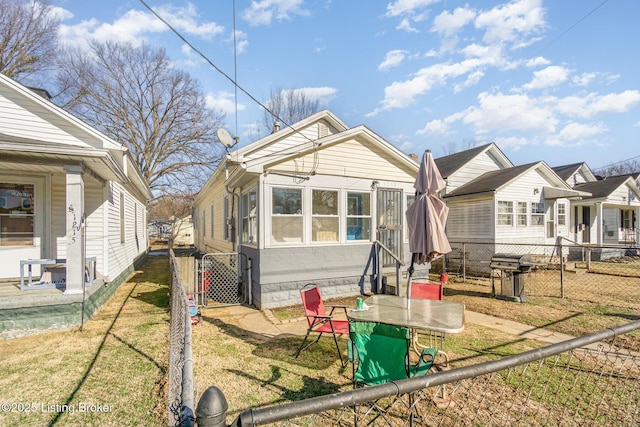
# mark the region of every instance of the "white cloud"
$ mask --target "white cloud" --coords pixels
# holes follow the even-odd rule
[[[387,11],[386,15],[389,17],[393,17],[415,13],[418,10],[420,10],[432,4],[439,2],[441,0],[398,0],[388,4],[387,7]]]
[[[295,89],[296,92],[303,92],[306,98],[312,101],[318,101],[322,105],[327,105],[333,98],[338,91],[336,88],[326,87],[305,87],[303,88]]]
[[[378,66],[378,70],[384,71],[397,66],[404,60],[408,52],[404,50],[392,50],[387,53],[383,62]]]
[[[483,39],[488,44],[507,42],[521,44],[523,43],[521,38],[533,35],[542,30],[546,24],[544,18],[544,11],[541,0],[517,0],[495,7],[488,11],[479,13],[475,21],[475,27],[486,30]]]
[[[439,135],[443,135],[449,132],[449,127],[447,123],[442,120],[437,119],[431,121],[426,124],[424,128],[421,129],[416,132],[419,135],[426,135],[430,136]]]
[[[548,65],[552,62],[551,61],[543,57],[539,56],[538,57],[527,60],[525,65],[528,67],[532,67]]]
[[[62,43],[83,48],[87,48],[89,40],[125,42],[137,45],[145,41],[145,35],[170,31],[168,27],[152,13],[131,9],[112,23],[100,22],[95,19],[86,20],[74,25],[61,24],[59,28],[59,37]],[[203,39],[210,40],[224,31],[224,27],[213,22],[198,22],[199,14],[193,5],[189,4],[185,7],[174,7],[170,5],[161,6],[156,8],[157,13],[178,30],[186,34],[193,35]],[[70,17],[67,13],[64,17]]]
[[[552,86],[556,86],[566,81],[570,71],[564,67],[558,66],[549,66],[544,69],[534,72],[534,76],[531,82],[522,86],[527,90],[544,88]]]
[[[503,150],[509,149],[514,152],[518,151],[524,147],[531,144],[531,142],[525,138],[521,137],[517,137],[513,136],[514,137],[498,137],[492,140]]]
[[[382,106],[367,114],[367,117],[374,116],[382,111],[397,108],[404,108],[412,104],[416,96],[426,93],[434,87],[446,83],[449,79],[458,77],[475,71],[486,64],[487,61],[492,61],[492,58],[471,58],[458,63],[449,64],[443,63],[424,68],[418,71],[412,79],[401,82],[394,82],[385,88],[385,97],[381,102]]]
[[[215,94],[210,93],[205,96],[205,102],[207,107],[215,110],[224,112],[226,114],[235,114],[236,107],[235,102],[235,97],[234,93],[226,92],[222,91]],[[247,107],[243,104],[239,103],[237,109],[242,112]]]
[[[416,33],[419,32],[416,28],[412,26],[411,21],[409,18],[402,18],[400,22],[396,27],[397,30],[403,30],[403,31]]]
[[[464,83],[454,85],[454,93],[460,92],[466,88],[474,86],[483,78],[485,74],[482,70],[478,70],[469,74],[466,79]]]
[[[558,134],[558,136],[561,140],[568,141],[579,140],[601,134],[609,129],[601,123],[588,124],[571,122],[564,127]]]
[[[484,133],[499,131],[521,131],[530,130],[547,134],[553,133],[559,121],[550,105],[546,103],[544,98],[531,98],[525,94],[506,95],[501,93],[491,94],[484,92],[478,96],[479,105],[467,108],[463,121],[467,124],[472,125],[477,132]]]
[[[301,7],[303,0],[263,0],[257,1],[253,0],[250,7],[244,10],[241,17],[248,22],[252,26],[265,25],[269,25],[274,19],[279,21],[291,19],[293,15],[307,16],[311,13]]]
[[[475,10],[464,7],[466,8],[456,8],[452,14],[447,11],[443,12],[434,19],[434,24],[432,28],[432,31],[442,34],[446,37],[450,37],[459,31],[460,29],[473,20],[476,15]]]
[[[568,96],[556,101],[555,109],[560,113],[564,114],[570,117],[588,118],[601,113],[621,113],[626,112],[640,103],[640,91],[636,90],[627,90],[621,93],[612,93],[604,95],[600,95],[595,93],[590,93],[583,96]]]

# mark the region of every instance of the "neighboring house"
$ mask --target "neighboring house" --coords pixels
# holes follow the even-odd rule
[[[517,166],[512,164],[494,143],[490,143],[434,160],[447,184],[446,188],[440,195],[449,208],[447,223],[447,235],[453,247],[461,250],[461,243],[482,243],[481,247],[473,250],[486,252],[483,257],[486,263],[496,252],[510,252],[513,243],[540,245],[554,245],[559,236],[570,237],[570,201],[590,194],[572,188],[543,161]],[[553,251],[532,246],[530,251],[542,254]]]
[[[402,261],[410,260],[405,225],[405,212],[415,193],[413,186],[419,164],[365,126],[350,128],[326,109],[230,154],[216,170],[195,199],[193,212],[195,247],[204,252],[220,252],[239,251],[252,260],[251,278],[252,300],[260,309],[301,303],[299,289],[309,282],[322,285],[324,298],[360,293],[369,290],[372,273],[372,256],[375,240],[380,241]],[[395,266],[393,259],[388,255],[382,264]]]
[[[85,314],[91,315],[134,270],[134,263],[147,252],[146,202],[152,196],[127,149],[60,108],[38,93],[0,74],[0,256],[0,285],[7,289],[22,289],[17,292],[5,293],[0,301],[0,329],[30,327],[37,322],[42,328],[57,323],[79,323],[80,301],[85,307]],[[32,271],[31,285],[27,273],[30,267]],[[23,275],[23,286],[17,285]]]
[[[570,165],[555,167],[554,171],[575,189],[581,191],[590,193],[590,195],[572,203],[572,233],[571,240],[579,244],[614,245],[634,245],[640,242],[637,228],[637,219],[640,212],[640,200],[638,182],[638,174],[633,174],[600,178],[595,175],[584,162]]]
[[[182,247],[183,246],[193,246],[194,242],[193,231],[194,233],[192,217],[190,214],[189,216],[176,220],[173,226],[175,235],[174,236],[174,245]]]
[[[594,243],[599,246],[624,244],[629,245],[638,243],[637,220],[640,210],[640,190],[632,175],[609,177],[596,181],[582,183],[575,186],[575,189],[591,193],[591,197],[582,200],[574,205],[574,214],[576,227],[575,234],[576,242],[585,244]]]

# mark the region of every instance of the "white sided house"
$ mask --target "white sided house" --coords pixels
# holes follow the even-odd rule
[[[55,105],[45,96],[46,92],[31,90],[0,73],[0,257],[0,332],[15,329],[43,328],[75,324],[91,316],[132,272],[135,264],[148,250],[146,201],[152,196],[127,149]]]
[[[396,258],[404,262],[409,259],[404,211],[415,196],[413,186],[419,164],[365,126],[350,128],[329,111],[325,110],[229,154],[196,197],[194,204],[194,236],[196,248],[203,252],[239,252],[251,259],[250,301],[261,309],[300,303],[299,289],[310,282],[321,286],[324,298],[367,292],[378,283],[373,268],[377,241],[384,245],[382,263],[384,267],[396,267]]]
[[[460,251],[463,243],[480,243],[474,250],[486,252],[483,258],[487,262],[495,253],[513,251],[513,244],[549,245],[551,253],[558,237],[572,237],[570,211],[571,201],[591,194],[573,188],[556,174],[546,163],[541,161],[515,167],[493,143],[434,160],[447,183],[446,189],[440,196],[450,209],[447,224],[447,235],[452,245]],[[531,246],[530,252],[545,251],[538,246]]]

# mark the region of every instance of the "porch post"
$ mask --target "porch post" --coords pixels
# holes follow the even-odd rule
[[[83,292],[84,281],[84,267],[85,263],[84,256],[85,241],[83,232],[84,226],[84,185],[81,166],[69,165],[64,167],[66,174],[66,204],[65,208],[66,214],[66,287],[65,294],[77,294]]]
[[[603,246],[603,204],[604,203],[600,202],[596,204],[596,230],[597,234],[596,238],[596,242],[598,246]]]

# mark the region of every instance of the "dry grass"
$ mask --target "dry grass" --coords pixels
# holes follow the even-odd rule
[[[60,331],[3,341],[0,369],[0,403],[14,404],[14,411],[0,411],[0,425],[42,426],[47,425],[81,426],[166,425],[166,375],[168,356],[168,292],[169,270],[167,257],[149,257],[140,271],[136,272],[115,294],[95,317],[87,322],[81,330]],[[65,403],[67,410],[60,411]]]

